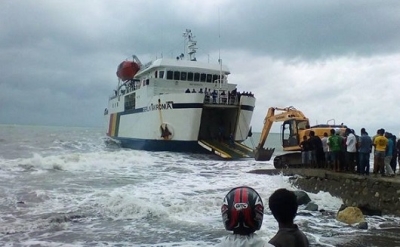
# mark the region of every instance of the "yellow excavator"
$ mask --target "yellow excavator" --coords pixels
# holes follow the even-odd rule
[[[275,107],[270,107],[264,120],[264,124],[258,144],[254,151],[255,160],[260,161],[266,161],[270,160],[274,152],[274,149],[268,148],[264,148],[264,145],[274,122],[283,122],[281,129],[281,139],[283,151],[290,152],[284,154],[275,156],[273,164],[277,169],[284,168],[298,168],[303,166],[301,158],[301,149],[300,144],[304,136],[309,136],[310,131],[314,131],[316,136],[322,138],[325,132],[329,135],[332,128],[337,129],[344,133],[346,126],[342,124],[340,125],[321,124],[310,127],[309,120],[301,111],[291,106],[283,108]]]

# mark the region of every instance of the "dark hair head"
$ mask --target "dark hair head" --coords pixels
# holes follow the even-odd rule
[[[311,136],[315,136],[315,132],[314,131],[310,131],[309,134]]]
[[[335,129],[331,129],[330,132],[333,136],[336,132]]]
[[[296,215],[298,207],[297,198],[294,192],[282,188],[275,191],[269,198],[269,207],[274,217],[279,223],[288,224],[292,224]]]
[[[328,136],[328,133],[326,132],[324,132],[323,136],[326,137]]]
[[[367,133],[366,132],[365,128],[361,128],[361,133],[363,134]]]

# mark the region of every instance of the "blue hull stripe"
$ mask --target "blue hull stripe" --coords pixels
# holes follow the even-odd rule
[[[200,103],[175,103],[177,104],[172,104],[172,108],[175,109],[196,109],[203,108],[204,104]],[[147,107],[143,107],[141,108],[128,110],[123,112],[119,113],[119,115],[127,115],[131,114],[140,113],[148,111],[148,109]],[[252,111],[254,110],[254,106],[245,105],[241,105],[240,108],[242,110]]]
[[[165,151],[178,152],[201,153],[211,153],[199,145],[197,141],[179,141],[157,140],[136,139],[132,138],[112,138],[118,140],[123,148],[127,148],[139,150],[154,151]]]
[[[201,103],[180,103],[176,104],[172,104],[174,109],[179,109],[196,108],[203,108],[203,104]]]

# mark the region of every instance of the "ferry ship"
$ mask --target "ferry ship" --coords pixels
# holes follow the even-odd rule
[[[132,60],[124,61],[117,67],[118,84],[109,98],[108,105],[104,112],[107,136],[125,148],[153,151],[168,151],[198,153],[213,153],[225,159],[254,157],[253,150],[241,143],[252,133],[250,125],[255,105],[254,94],[237,91],[237,85],[228,83],[229,69],[223,65],[221,59],[215,64],[200,62],[196,59],[197,42],[191,30],[186,30],[183,34],[186,50],[174,59],[160,58],[145,64],[141,63],[137,56],[132,56]]]

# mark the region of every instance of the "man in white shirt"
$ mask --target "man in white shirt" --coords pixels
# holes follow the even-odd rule
[[[331,168],[330,163],[330,152],[328,142],[328,134],[329,133],[325,132],[323,137],[321,139],[323,149],[324,153],[325,161],[325,168]]]
[[[346,139],[346,159],[345,170],[347,171],[354,172],[355,170],[355,163],[357,151],[357,146],[356,148],[357,141],[356,137],[351,129],[347,128],[345,133],[346,133],[347,138]]]

